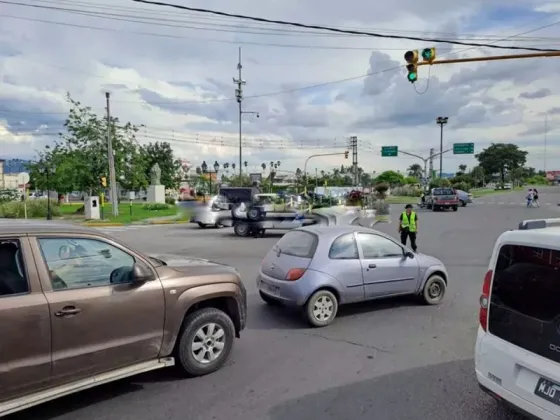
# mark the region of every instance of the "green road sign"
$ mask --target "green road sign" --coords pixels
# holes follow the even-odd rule
[[[383,146],[381,152],[382,157],[394,157],[398,156],[398,146]]]
[[[453,144],[453,154],[473,154],[474,152],[474,143],[457,143]]]

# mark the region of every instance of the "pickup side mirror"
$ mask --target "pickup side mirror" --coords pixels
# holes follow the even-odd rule
[[[133,283],[142,283],[154,280],[155,277],[151,269],[146,266],[145,264],[136,263],[132,266],[132,270],[130,273],[130,281]]]

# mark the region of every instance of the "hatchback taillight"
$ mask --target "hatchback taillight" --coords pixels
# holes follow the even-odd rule
[[[300,279],[304,274],[306,270],[302,268],[293,268],[288,271],[286,275],[285,280],[291,281],[295,281]]]
[[[491,269],[485,275],[482,289],[482,293],[480,297],[480,303],[479,320],[480,324],[484,331],[487,331],[488,321],[489,298],[490,292],[491,281],[493,273]]]

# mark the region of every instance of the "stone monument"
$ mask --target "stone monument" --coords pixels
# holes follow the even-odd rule
[[[159,166],[156,162],[151,169],[150,175],[151,179],[151,183],[147,191],[147,202],[154,203],[165,203],[165,187],[160,184],[161,180],[161,171]]]

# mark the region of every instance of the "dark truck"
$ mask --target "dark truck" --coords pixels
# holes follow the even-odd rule
[[[434,211],[448,209],[452,209],[457,212],[459,204],[459,198],[456,192],[453,188],[445,187],[438,188],[432,188],[426,198],[426,208]]]

